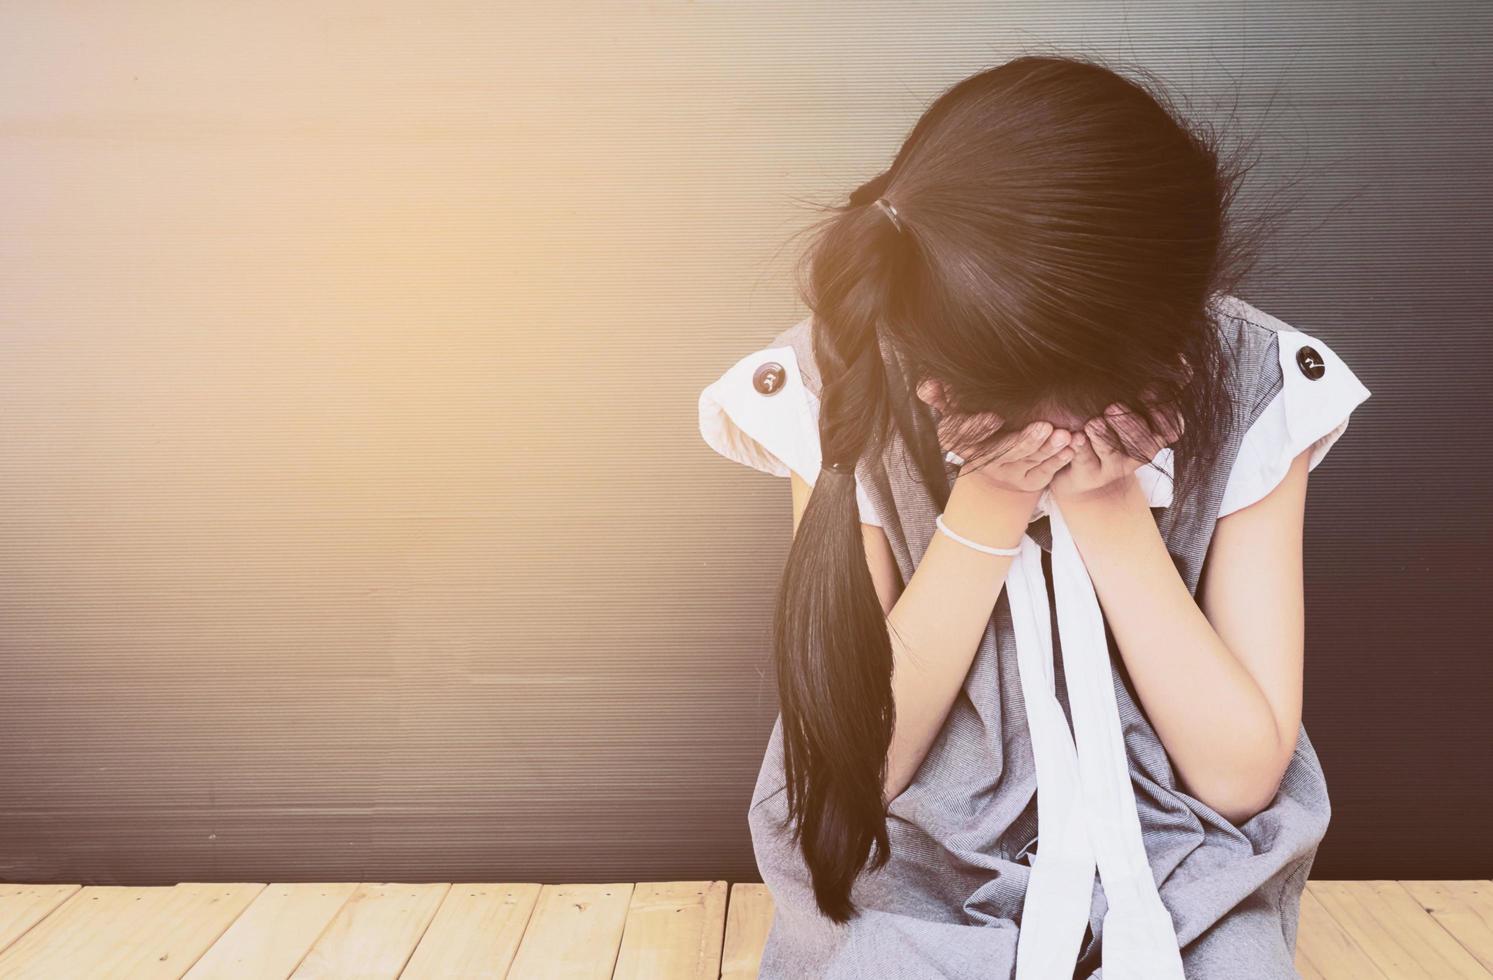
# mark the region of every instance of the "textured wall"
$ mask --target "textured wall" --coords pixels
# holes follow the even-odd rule
[[[1315,871],[1320,877],[1493,877],[1482,834],[1489,805],[1488,518],[1490,7],[1469,3],[605,3],[83,3],[34,0],[0,9],[0,878],[152,884],[180,880],[602,880],[755,877],[744,812],[776,706],[766,644],[774,584],[789,541],[789,488],[713,455],[695,432],[695,396],[718,372],[801,316],[787,276],[806,200],[833,200],[884,165],[922,106],[944,85],[983,66],[1047,45],[1148,64],[1221,119],[1230,108],[1261,141],[1252,194],[1298,179],[1302,205],[1246,298],[1335,346],[1375,394],[1313,482],[1308,522],[1307,723],[1328,771],[1336,815]]]

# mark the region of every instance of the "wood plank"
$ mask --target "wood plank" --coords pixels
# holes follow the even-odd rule
[[[1313,891],[1311,881],[1302,896],[1295,963],[1304,980],[1389,980],[1358,946],[1321,903]]]
[[[186,974],[187,980],[236,980],[246,977],[282,979],[291,975],[329,923],[355,892],[357,883],[281,883],[268,885]]]
[[[1370,880],[1366,881],[1308,881],[1308,888],[1352,939],[1386,975],[1397,980],[1453,980],[1488,980],[1493,976],[1444,929],[1396,881]]]
[[[54,980],[64,977],[127,977],[131,980],[177,980],[221,936],[264,887],[263,883],[183,883],[173,886],[85,886],[0,954],[0,975],[9,980]]]
[[[568,885],[490,884],[188,883],[150,887],[0,884],[0,976],[8,980],[94,976],[204,980],[231,977],[334,977],[340,980],[463,978],[669,980],[755,979],[775,908],[764,884],[703,881]],[[1493,881],[1327,881],[1311,880],[1303,896],[1295,964],[1305,980],[1400,980],[1404,978],[1493,979]]]
[[[769,889],[762,883],[736,883],[731,888],[722,959],[722,980],[754,980],[758,976],[762,951],[769,933],[774,913],[774,904]]]
[[[544,885],[510,973],[511,980],[609,980],[615,965],[634,884],[625,883]]]
[[[1493,973],[1493,882],[1485,880],[1441,881],[1410,880],[1399,882],[1422,907],[1487,969]]]
[[[719,980],[728,893],[727,881],[708,881],[636,883],[629,906],[618,958],[613,974],[614,980]]]
[[[79,890],[81,886],[77,884],[14,884],[0,883],[0,952],[7,948],[39,921],[48,915]]]
[[[399,980],[436,980],[440,978],[462,978],[466,980],[503,980],[508,974],[540,894],[541,886],[535,883],[476,884],[454,883],[402,974]]]
[[[384,883],[361,883],[323,932],[292,975],[297,980],[324,978],[331,980],[393,980],[399,976],[450,887],[447,883]]]

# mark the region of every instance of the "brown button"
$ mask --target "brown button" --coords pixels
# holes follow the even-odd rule
[[[787,376],[786,371],[783,365],[774,361],[768,361],[759,366],[753,374],[753,385],[758,392],[765,395],[771,395],[777,393],[784,386]]]
[[[1321,379],[1325,372],[1325,362],[1319,352],[1310,345],[1300,347],[1296,354],[1296,363],[1303,374],[1311,380]]]

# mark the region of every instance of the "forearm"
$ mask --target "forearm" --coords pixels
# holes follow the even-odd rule
[[[940,533],[934,534],[921,561],[887,616],[895,664],[892,681],[896,720],[889,752],[885,799],[891,801],[908,786],[936,737],[969,670],[1014,557],[983,554]],[[1001,547],[1015,547],[1025,532],[1037,494],[1004,492],[972,477],[957,478],[943,517],[952,530],[975,541]]]
[[[1231,819],[1245,819],[1269,802],[1280,778],[1281,735],[1271,707],[1261,687],[1221,639],[1181,579],[1137,482],[1132,477],[1120,492],[1059,505],[1092,580],[1107,621],[1144,710],[1189,792]]]

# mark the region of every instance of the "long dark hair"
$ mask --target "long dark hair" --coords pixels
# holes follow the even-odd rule
[[[941,509],[950,487],[930,410],[914,393],[924,378],[941,381],[951,409],[962,413],[997,412],[1005,421],[964,456],[979,461],[1055,405],[1086,419],[1121,401],[1159,429],[1161,411],[1178,411],[1185,428],[1174,449],[1173,495],[1189,494],[1218,453],[1233,419],[1222,339],[1209,314],[1213,299],[1231,293],[1251,267],[1274,215],[1258,208],[1247,235],[1232,204],[1248,166],[1242,152],[1225,160],[1217,131],[1188,121],[1153,77],[1138,68],[1133,79],[1086,56],[1029,55],[975,74],[945,90],[920,117],[887,170],[854,190],[847,203],[829,206],[799,269],[820,383],[819,433],[824,466],[851,467],[882,452],[894,431],[901,434],[920,480]],[[894,721],[892,641],[867,565],[850,473],[822,472],[793,539],[779,591],[774,634],[788,812],[823,914],[841,923],[856,913],[850,887],[865,868],[881,868],[890,857],[883,783]],[[895,209],[901,228],[874,202],[882,197]]]

